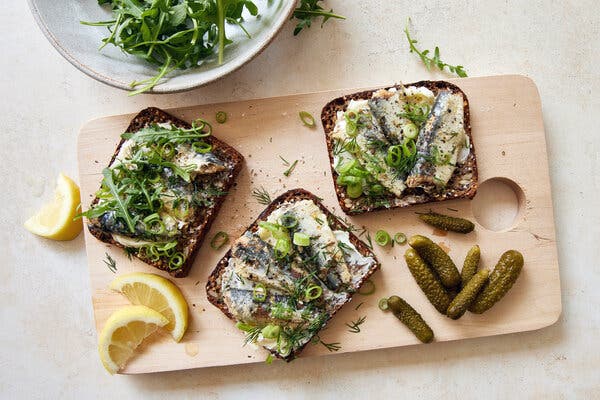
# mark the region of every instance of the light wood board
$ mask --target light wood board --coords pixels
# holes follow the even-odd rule
[[[553,324],[561,313],[560,285],[545,137],[539,94],[534,83],[524,76],[498,76],[450,80],[465,90],[470,102],[473,136],[479,167],[480,183],[496,177],[506,178],[521,187],[520,205],[515,222],[510,228],[493,232],[478,224],[475,231],[467,235],[452,233],[445,235],[420,222],[413,212],[431,209],[474,219],[472,201],[454,201],[374,213],[348,218],[356,226],[364,225],[373,233],[379,229],[407,234],[425,234],[448,248],[450,255],[460,267],[468,248],[477,242],[482,248],[482,267],[492,268],[504,250],[515,248],[524,254],[525,264],[522,274],[507,296],[488,312],[482,315],[467,314],[457,322],[442,316],[429,303],[407,270],[403,257],[407,245],[384,249],[374,245],[383,269],[373,277],[377,292],[369,296],[358,295],[337,314],[320,336],[324,342],[341,342],[342,349],[332,354],[322,345],[309,345],[300,357],[307,357],[418,344],[417,339],[392,315],[380,311],[377,307],[378,298],[395,294],[402,296],[420,312],[433,329],[437,342],[533,330]],[[226,124],[214,124],[214,135],[232,145],[245,156],[245,166],[207,237],[211,238],[218,231],[227,231],[233,240],[239,236],[264,207],[251,196],[252,188],[265,187],[273,197],[288,189],[302,187],[323,198],[325,206],[343,216],[335,197],[322,126],[310,130],[299,122],[298,112],[306,109],[318,119],[322,107],[331,99],[357,90],[350,89],[246,101],[189,107],[167,110],[174,115],[188,121],[201,117],[213,122],[216,111],[226,111],[229,118]],[[182,290],[190,306],[190,326],[181,343],[174,343],[164,332],[150,339],[125,369],[123,373],[140,373],[246,363],[263,362],[268,352],[250,345],[242,347],[243,333],[206,299],[205,286],[208,275],[227,249],[215,251],[205,242],[198,254],[189,276],[174,281]],[[92,120],[82,128],[79,138],[78,153],[82,202],[86,210],[101,180],[101,170],[108,162],[121,135],[134,115],[130,114]],[[110,292],[107,287],[115,276],[103,263],[106,251],[117,260],[119,274],[137,270],[167,275],[137,260],[129,261],[121,250],[97,241],[86,229],[85,233],[96,326],[99,331],[111,313],[129,302],[119,294]],[[345,324],[361,316],[367,316],[359,334],[350,333]],[[290,177],[283,176],[285,168],[279,156],[291,161],[300,160]]]

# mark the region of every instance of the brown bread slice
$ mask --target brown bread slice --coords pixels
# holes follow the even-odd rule
[[[205,212],[199,213],[193,221],[189,224],[183,236],[183,241],[179,242],[178,246],[189,249],[189,255],[181,268],[171,272],[163,260],[152,261],[142,254],[134,253],[137,258],[159,269],[167,271],[173,276],[178,278],[187,276],[192,265],[196,254],[227,195],[226,193],[215,199],[213,207],[205,208]],[[243,164],[243,156],[232,147],[211,135],[203,139],[213,146],[212,152],[220,159],[228,163],[229,168],[224,183],[224,192],[230,190]],[[178,127],[187,129],[192,128],[190,124],[173,116],[157,108],[151,107],[143,110],[135,116],[125,132],[136,132],[152,123],[170,123]],[[102,241],[123,248],[125,247],[113,239],[111,233],[103,230],[96,219],[91,219],[88,224],[88,228],[91,234]],[[125,141],[123,138],[118,145],[108,165],[112,165]],[[100,200],[96,196],[90,206],[94,205]]]
[[[267,219],[269,215],[283,203],[305,200],[312,200],[323,212],[326,215],[330,225],[333,230],[349,230],[333,213],[324,207],[319,198],[313,194],[303,189],[293,189],[284,193],[275,199],[258,217],[246,230],[254,232],[258,229],[258,223]],[[229,311],[221,296],[221,281],[223,273],[231,256],[231,248],[219,262],[209,277],[206,285],[207,297],[209,301],[223,312],[229,319],[236,320]],[[359,279],[354,287],[355,293],[374,272],[380,268],[380,264],[371,249],[355,235],[349,231],[349,240],[364,257],[372,257],[375,261],[372,267]],[[274,356],[281,358],[289,362],[298,356],[304,348],[309,342],[297,349],[286,357],[281,357],[276,351],[270,351]],[[325,328],[328,322],[343,305],[351,301],[352,297],[351,293],[346,302],[338,306],[330,316],[323,326],[321,330]]]
[[[470,199],[475,196],[478,185],[478,175],[475,151],[471,130],[469,107],[468,99],[462,90],[456,85],[443,81],[421,81],[414,83],[391,86],[386,88],[394,87],[399,90],[404,86],[424,87],[430,90],[436,95],[441,90],[449,90],[454,93],[460,93],[464,100],[464,127],[471,144],[471,150],[466,161],[458,166],[448,184],[444,190],[435,194],[430,194],[419,188],[407,188],[401,197],[397,198],[392,195],[386,199],[392,203],[390,208],[383,205],[372,205],[362,201],[355,201],[347,197],[344,187],[336,183],[338,175],[334,168],[334,141],[331,136],[336,123],[338,111],[345,111],[350,100],[369,99],[378,89],[365,91],[351,94],[334,99],[325,105],[322,111],[321,118],[328,150],[334,187],[342,210],[348,214],[358,214],[377,210],[406,207],[412,205],[455,199]]]

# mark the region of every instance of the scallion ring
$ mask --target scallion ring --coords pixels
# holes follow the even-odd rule
[[[176,270],[182,267],[183,264],[185,260],[183,253],[177,252],[170,257],[169,262],[169,269],[172,270]]]
[[[289,240],[282,239],[278,239],[275,245],[274,249],[276,258],[280,259],[285,257],[290,253],[291,249],[291,244]]]
[[[391,238],[389,234],[389,233],[384,230],[380,230],[376,232],[375,236],[375,240],[378,245],[382,246],[386,246],[391,242]]]
[[[310,236],[306,234],[299,232],[295,232],[293,236],[293,244],[299,246],[303,246],[305,247],[310,245]]]
[[[384,297],[379,300],[378,305],[379,309],[383,311],[387,311],[389,307],[388,304],[388,299]]]
[[[174,156],[176,151],[173,145],[169,142],[168,142],[166,143],[165,143],[161,146],[159,151],[161,156],[166,159],[170,159]]]
[[[308,112],[306,111],[299,111],[299,116],[303,124],[304,125],[311,128],[315,127],[316,125],[314,117]]]
[[[385,159],[386,164],[390,166],[395,167],[399,166],[402,160],[402,148],[398,145],[393,145],[388,148],[387,153]]]
[[[161,180],[161,176],[159,172],[154,170],[152,171],[151,171],[147,180],[150,183],[157,183]]]
[[[351,184],[347,186],[347,193],[350,198],[357,198],[361,196],[363,191],[362,184],[358,183],[360,184]]]
[[[357,112],[353,111],[347,111],[345,115],[347,121],[357,124],[359,120],[359,115]]]
[[[227,113],[223,111],[218,111],[216,114],[215,118],[217,122],[217,123],[222,124],[226,122],[227,120]]]
[[[375,287],[374,283],[369,279],[367,279],[359,289],[357,292],[361,295],[370,295],[374,293],[376,288]]]
[[[263,302],[266,300],[267,294],[267,289],[264,284],[260,283],[259,283],[254,286],[253,291],[253,299],[258,302]]]
[[[215,234],[210,243],[211,248],[215,250],[219,250],[229,242],[229,236],[226,232],[220,231],[219,232]]]
[[[407,239],[406,235],[404,233],[400,232],[399,232],[394,235],[394,241],[399,244],[401,245],[406,243]]]
[[[322,294],[322,289],[320,286],[316,285],[311,285],[305,289],[305,297],[306,301],[311,301],[319,298]]]
[[[360,177],[349,175],[339,175],[337,179],[337,183],[343,185],[354,185],[359,184],[359,186],[362,182],[362,178]]]
[[[212,127],[209,123],[204,120],[200,119],[196,119],[192,124],[192,130],[197,134],[201,134],[203,137],[210,136],[212,132]]]
[[[206,142],[202,141],[197,141],[192,144],[192,148],[195,152],[203,154],[207,153],[211,151],[213,147],[212,145]]]
[[[190,210],[190,205],[188,200],[184,198],[179,198],[181,199],[176,199],[173,203],[173,213],[175,217],[179,220],[183,220],[187,218],[189,214]]]
[[[417,150],[415,142],[413,140],[409,140],[405,142],[404,142],[402,146],[402,151],[405,157],[410,157],[416,154]]]
[[[163,235],[166,231],[166,227],[159,214],[157,212],[146,217],[142,221],[144,225],[146,230],[154,235]]]
[[[417,127],[414,123],[409,123],[402,128],[403,132],[405,138],[412,139],[416,139],[419,133],[419,131]]]
[[[357,135],[358,129],[357,124],[354,122],[350,121],[346,121],[346,134],[350,137],[354,137]]]
[[[287,213],[281,216],[279,221],[282,226],[289,229],[289,228],[293,228],[297,226],[298,225],[298,221],[296,217],[291,214]]]
[[[384,187],[380,184],[373,184],[369,189],[370,194],[375,195],[379,195],[383,194],[384,190]]]
[[[351,169],[357,165],[357,161],[356,159],[352,159],[352,160],[342,164],[338,167],[337,172],[340,174],[344,174],[348,173]]]

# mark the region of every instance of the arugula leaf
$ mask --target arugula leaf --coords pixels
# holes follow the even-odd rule
[[[330,18],[343,19],[347,19],[343,16],[334,14],[332,8],[328,11],[318,4],[321,0],[301,0],[299,6],[294,11],[292,15],[292,19],[295,18],[301,21],[296,26],[294,30],[294,36],[298,35],[304,28],[310,28],[313,20],[319,17],[322,17],[321,28]]]
[[[125,220],[129,229],[131,233],[135,232],[135,225],[126,205],[120,195],[119,190],[116,186],[113,180],[112,171],[108,168],[104,168],[102,172],[104,179],[104,183],[107,187],[116,201],[120,210],[122,216]]]
[[[467,77],[467,74],[462,65],[453,66],[449,64],[444,63],[440,58],[440,50],[436,45],[433,57],[428,57],[429,52],[431,51],[427,50],[420,51],[415,45],[418,41],[411,38],[408,28],[408,22],[404,31],[407,39],[409,43],[411,53],[416,53],[420,58],[428,70],[431,70],[432,65],[436,66],[440,71],[444,71],[446,67],[450,73],[453,73],[460,77]]]

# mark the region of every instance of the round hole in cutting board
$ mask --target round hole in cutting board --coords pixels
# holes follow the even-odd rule
[[[516,223],[523,205],[525,197],[521,188],[512,180],[498,177],[486,180],[479,187],[476,195],[472,202],[472,208],[473,214],[478,223],[487,229],[494,231],[503,231],[512,228]]]

